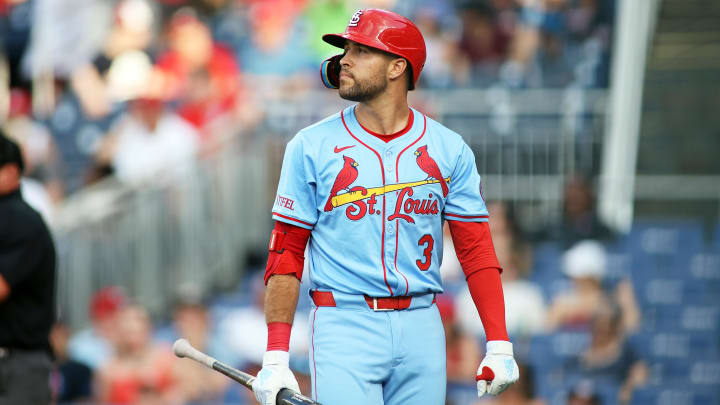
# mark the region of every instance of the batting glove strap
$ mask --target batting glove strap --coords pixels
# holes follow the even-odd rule
[[[298,384],[293,374],[289,368],[289,353],[284,351],[267,351],[263,357],[263,366],[252,384],[253,390],[256,398],[262,405],[275,405],[278,392],[284,387],[299,393],[300,391]]]
[[[512,344],[506,341],[491,341],[487,343],[486,357],[482,360],[477,372],[478,376],[490,376],[489,380],[482,378],[477,380],[478,397],[482,397],[485,394],[498,395],[519,379],[519,372],[518,367],[513,357]]]
[[[285,368],[289,368],[289,352],[285,351],[277,350],[273,350],[269,351],[266,351],[263,356],[263,367],[267,366],[274,365],[284,366]]]
[[[496,340],[494,341],[488,341],[486,347],[486,354],[492,354],[513,356],[513,346],[511,342],[508,341]]]

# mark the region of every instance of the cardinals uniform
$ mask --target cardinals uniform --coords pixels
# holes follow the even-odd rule
[[[344,398],[343,404],[445,403],[445,340],[437,307],[433,305],[435,294],[442,292],[439,266],[442,259],[443,223],[445,219],[467,222],[487,222],[488,215],[480,190],[480,180],[472,152],[459,135],[411,108],[412,125],[405,134],[386,142],[366,131],[357,121],[354,106],[300,131],[287,145],[272,216],[275,220],[312,230],[308,248],[311,291],[315,305],[310,314],[311,332],[310,370],[313,383],[313,397],[322,403]],[[371,297],[409,296],[408,300],[393,303],[411,310],[383,312],[383,301]],[[382,383],[380,389],[366,381]]]
[[[442,291],[439,266],[442,259],[443,223],[447,219],[454,246],[487,336],[487,349],[475,376],[478,396],[500,394],[519,378],[506,328],[500,268],[493,246],[474,156],[460,136],[411,108],[405,129],[393,134],[378,134],[364,128],[358,120],[353,106],[299,132],[287,146],[273,212],[275,225],[271,235],[265,277],[267,285],[268,344],[261,369],[252,385],[256,397],[263,405],[275,405],[277,393],[283,388],[300,391],[289,367],[290,314],[299,284],[288,275],[301,279],[306,246],[309,252],[310,294],[314,306],[310,316],[310,366],[313,398],[326,405],[411,404],[440,405],[445,404],[445,336],[434,297]],[[342,88],[342,72],[361,58],[361,46],[404,58],[409,67],[407,90],[413,90],[426,60],[425,42],[419,29],[409,19],[387,10],[367,9],[354,12],[344,33],[323,35],[323,41],[346,51],[327,59],[321,66],[321,79],[328,88]],[[402,87],[395,86],[389,90],[399,97]],[[406,106],[396,98],[396,107]]]

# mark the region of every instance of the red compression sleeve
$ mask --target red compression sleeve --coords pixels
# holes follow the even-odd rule
[[[267,351],[275,350],[288,351],[292,325],[284,322],[272,322],[267,324],[268,330]]]
[[[509,341],[506,327],[505,314],[505,306],[500,274],[497,268],[488,268],[481,271],[474,272],[467,280],[469,290],[479,314],[485,330],[486,337],[488,341],[497,340]]]
[[[271,248],[269,255],[264,277],[264,281],[266,285],[271,276],[277,274],[292,274],[301,280],[303,271],[304,259],[304,251],[310,236],[311,230],[299,227],[276,220],[271,239]]]
[[[496,256],[487,222],[470,222],[448,221],[456,253],[466,276],[468,287],[483,324],[488,341],[495,340],[509,340],[506,327],[504,299],[500,274],[502,270]]]
[[[502,270],[497,259],[490,233],[488,222],[472,222],[452,221],[448,221],[455,250],[455,251],[467,279],[475,272],[487,268],[496,268],[502,272]]]

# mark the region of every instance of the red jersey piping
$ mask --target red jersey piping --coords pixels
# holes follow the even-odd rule
[[[468,219],[478,219],[489,218],[489,216],[488,215],[470,216],[455,214],[446,212],[445,215],[446,216],[461,218]]]
[[[407,133],[413,127],[414,117],[414,113],[411,108],[409,116],[406,126],[402,129],[392,134],[381,134],[373,131],[365,127],[358,120],[358,124],[362,127],[361,128],[370,134],[386,142],[388,142]]]
[[[281,218],[293,221],[312,227],[315,225],[301,220],[284,215],[276,212],[272,212],[272,214],[277,216]]]
[[[316,369],[314,340],[315,324],[315,318],[318,307],[316,307],[313,313],[312,330],[311,342],[313,355],[313,376],[315,388],[314,391],[315,395],[313,399],[317,399],[317,376]]]

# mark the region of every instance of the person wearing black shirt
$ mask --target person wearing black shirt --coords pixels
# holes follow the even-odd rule
[[[612,241],[615,236],[614,231],[604,224],[595,211],[596,200],[589,180],[583,175],[578,174],[570,176],[564,187],[563,196],[563,216],[561,222],[550,226],[535,233],[532,238],[534,242],[557,242],[565,249],[569,249],[580,241],[590,239],[605,242]]]
[[[51,400],[50,377],[52,366],[49,332],[55,317],[55,293],[56,259],[54,246],[49,230],[39,214],[23,201],[20,191],[20,180],[24,167],[22,156],[19,147],[0,131],[0,405],[21,404],[26,405],[49,404]]]

